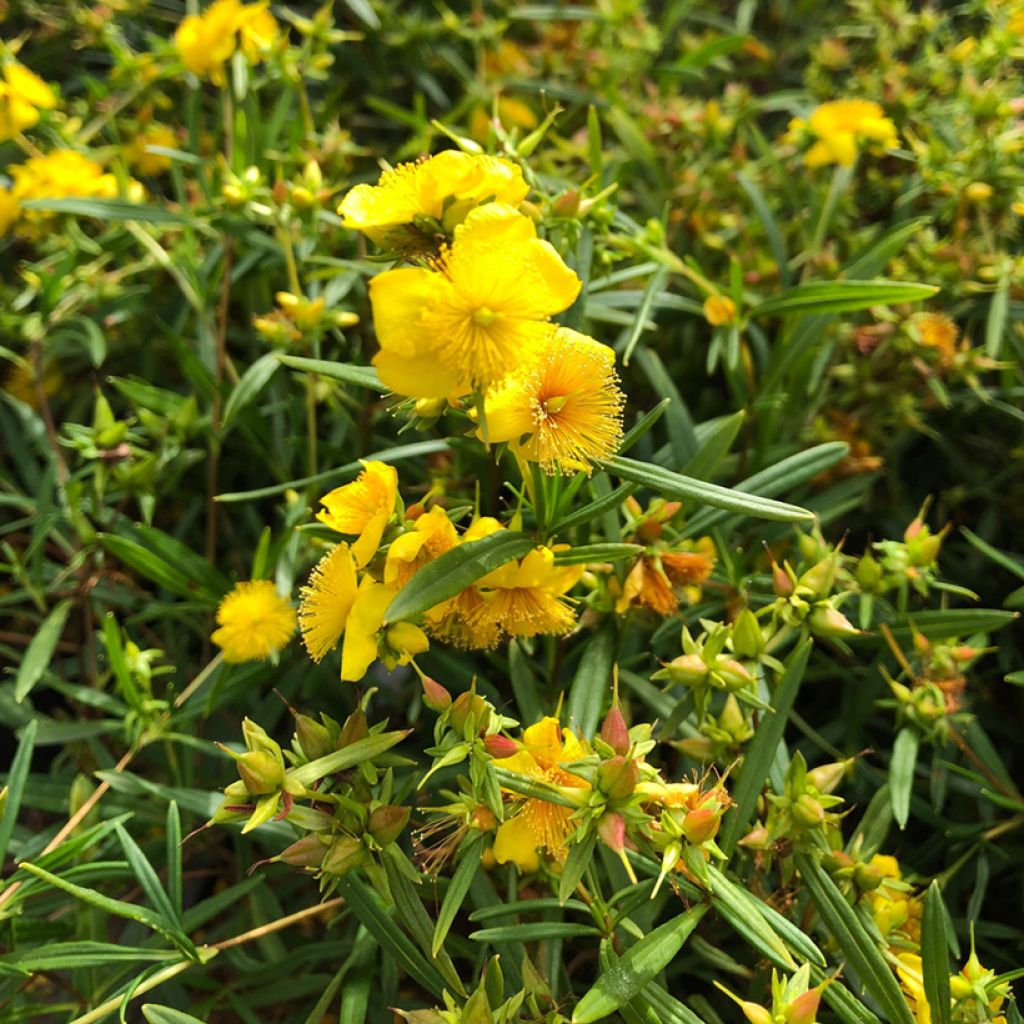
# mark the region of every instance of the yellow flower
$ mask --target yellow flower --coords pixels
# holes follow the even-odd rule
[[[454,240],[435,269],[403,268],[384,272],[371,280],[370,294],[381,352],[373,359],[384,383],[396,393],[419,398],[441,398],[491,386],[513,370],[536,361],[549,343],[554,329],[547,319],[571,305],[580,290],[580,280],[549,243],[537,237],[533,221],[504,204],[492,203],[472,210],[455,231]]]
[[[879,886],[866,894],[874,921],[879,931],[887,940],[900,939],[915,943],[919,942],[922,910],[921,902],[913,893],[910,886],[902,881],[902,874],[898,861],[892,856],[876,854],[869,863],[869,867],[884,880]]]
[[[926,312],[917,315],[912,322],[921,345],[936,350],[942,362],[949,362],[955,355],[959,331],[955,322],[946,314],[934,312]]]
[[[56,105],[56,99],[49,85],[23,65],[13,62],[3,66],[3,80],[0,84],[0,142],[5,141],[32,127],[39,121],[39,109],[53,109]]]
[[[320,662],[327,653],[335,648],[344,631],[358,588],[355,566],[349,544],[341,543],[318,562],[311,575],[308,585],[301,589],[298,619],[304,644],[314,662]]]
[[[713,326],[718,326],[732,324],[736,321],[736,305],[730,297],[721,295],[712,295],[707,298],[703,304],[704,315],[708,323]]]
[[[896,147],[899,141],[895,126],[885,115],[880,105],[872,101],[854,99],[827,102],[816,108],[809,118],[809,128],[819,138],[805,156],[805,162],[810,168],[830,164],[851,167],[855,161],[860,144],[867,144],[878,151]]]
[[[419,569],[440,555],[456,546],[460,542],[455,529],[443,508],[436,506],[416,520],[412,530],[396,538],[389,547],[384,574],[384,582],[400,588],[406,584]]]
[[[20,204],[17,198],[10,189],[0,187],[0,237],[6,234],[17,220],[20,214]]]
[[[342,640],[341,680],[357,682],[380,655],[389,668],[406,663],[429,646],[427,639],[421,628],[409,623],[395,623],[381,634],[386,611],[398,590],[365,576],[358,581],[352,551],[347,544],[339,544],[314,567],[309,584],[300,591],[299,621],[304,643],[312,659],[318,662]]]
[[[166,125],[154,124],[143,128],[123,149],[125,159],[134,170],[143,175],[154,176],[168,169],[171,165],[171,159],[161,154],[149,152],[146,148],[151,146],[172,149],[177,147],[177,139],[173,130]]]
[[[559,328],[537,364],[513,375],[489,391],[485,399],[485,426],[477,434],[492,443],[506,442],[519,457],[540,464],[549,473],[591,472],[591,462],[613,456],[621,440],[623,396],[617,384],[613,350],[568,328]]]
[[[180,24],[174,36],[174,43],[180,58],[187,69],[199,77],[208,77],[216,84],[224,84],[224,65],[235,51],[242,6],[239,0],[216,0],[206,11],[198,15],[187,15]]]
[[[540,852],[545,851],[561,861],[566,858],[566,839],[574,829],[571,808],[529,797],[498,828],[493,850],[496,860],[502,864],[512,862],[523,872],[536,871],[540,865]],[[523,749],[509,757],[497,759],[493,762],[495,766],[527,778],[566,788],[589,789],[589,784],[561,766],[584,757],[590,752],[585,742],[568,730],[562,732],[556,719],[547,717],[522,732]]]
[[[48,154],[32,157],[23,164],[12,167],[10,172],[14,180],[13,193],[16,199],[79,197],[112,198],[118,196],[118,182],[113,174],[103,172],[101,165],[80,153],[72,150],[58,149]]]
[[[899,952],[897,956],[897,964],[896,969],[900,984],[912,1009],[917,1024],[931,1024],[931,1013],[923,983],[923,970],[921,957],[917,954],[909,952]]]
[[[239,19],[240,43],[242,51],[249,62],[255,63],[265,58],[278,40],[278,23],[267,7],[267,3],[259,3],[244,8]]]
[[[517,207],[529,190],[518,165],[498,157],[468,154],[457,150],[448,150],[417,163],[405,163],[383,173],[377,185],[359,184],[349,191],[337,209],[347,227],[361,231],[380,244],[386,244],[397,230],[408,227],[419,217],[443,220],[450,229],[475,206],[489,200]]]
[[[364,470],[356,480],[332,491],[319,500],[325,507],[316,517],[338,533],[359,536],[352,548],[356,567],[360,568],[367,564],[376,553],[385,529],[395,510],[397,495],[397,473],[394,467],[377,461],[363,462]]]
[[[225,661],[232,663],[265,660],[286,645],[295,631],[296,619],[295,611],[286,599],[278,595],[271,581],[250,581],[240,583],[223,599],[217,609],[216,620],[219,627],[211,636],[212,641],[223,649]]]
[[[494,631],[512,636],[532,636],[540,634],[562,634],[571,629],[575,621],[574,612],[563,596],[580,580],[584,566],[558,566],[554,565],[555,551],[548,547],[536,547],[520,561],[513,561],[482,578],[476,586],[481,602],[468,616],[468,625],[482,636],[488,636]]]

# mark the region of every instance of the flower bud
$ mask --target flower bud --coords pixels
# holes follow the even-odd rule
[[[286,848],[279,856],[280,861],[292,866],[307,868],[318,868],[323,860],[328,846],[316,833],[310,833]]]
[[[453,726],[460,732],[464,732],[471,719],[478,736],[486,733],[490,720],[490,709],[486,701],[473,691],[464,691],[454,701],[450,710],[450,719]]]
[[[334,750],[329,731],[325,726],[308,716],[301,714],[295,714],[296,734],[300,748],[307,759],[312,760],[325,756]]]
[[[627,759],[621,756],[617,756],[602,763],[598,770],[599,787],[609,800],[621,800],[630,796],[634,791],[639,778],[639,770],[635,761]]]
[[[239,756],[237,762],[238,772],[249,794],[255,796],[269,795],[279,791],[284,781],[285,771],[282,761],[261,750],[254,750]]]
[[[625,719],[617,702],[609,711],[602,725],[600,736],[617,754],[623,755],[629,752],[630,744],[629,736]]]
[[[816,986],[794,999],[785,1010],[784,1014],[787,1024],[815,1024],[816,1015],[821,1001],[822,986]]]
[[[795,582],[786,570],[778,565],[777,563],[773,563],[772,580],[772,587],[775,594],[779,597],[788,597],[792,595],[795,589]]]
[[[393,805],[384,805],[371,812],[367,826],[367,832],[382,846],[387,845],[395,841],[407,825],[411,812],[410,808]]]
[[[853,873],[854,882],[862,892],[869,892],[878,888],[885,877],[878,867],[871,864],[857,864]]]
[[[773,1017],[770,1011],[766,1008],[755,1003],[747,1001],[741,1001],[739,1004],[744,1015],[751,1024],[773,1024]]]
[[[763,633],[755,615],[749,608],[744,608],[737,616],[732,626],[732,646],[737,656],[745,658],[755,658],[760,655],[764,647],[764,638]]]
[[[806,827],[817,827],[823,824],[825,820],[825,811],[820,803],[808,794],[804,792],[790,807],[790,811],[794,819],[800,824]]]
[[[357,708],[346,720],[341,729],[337,744],[339,750],[367,737],[369,733],[367,718],[361,708]]]
[[[443,713],[452,705],[452,698],[449,691],[432,678],[424,676],[421,680],[424,694],[423,699],[427,707],[436,712]]]
[[[682,827],[684,836],[691,843],[699,845],[714,837],[718,832],[721,820],[721,810],[711,807],[701,807],[688,812],[683,820]]]
[[[609,849],[618,854],[625,850],[625,841],[626,835],[624,818],[619,814],[612,812],[602,816],[598,823],[597,828],[599,837]]]
[[[832,637],[855,636],[861,632],[837,609],[827,602],[821,602],[814,606],[809,619],[810,630],[815,636]]]
[[[950,992],[953,999],[958,1001],[970,998],[973,994],[973,986],[971,982],[961,974],[956,974],[951,976],[949,980]]]
[[[883,574],[882,566],[873,556],[870,551],[866,551],[859,561],[855,571],[855,577],[861,589],[870,592],[874,591],[881,581]]]
[[[747,719],[737,699],[733,694],[728,694],[718,720],[719,726],[732,736],[736,737],[746,732],[747,728]]]
[[[740,689],[746,686],[752,681],[753,677],[743,664],[734,658],[723,657],[716,660],[714,673],[728,689]]]
[[[689,685],[699,685],[707,679],[708,667],[699,655],[691,654],[685,654],[677,657],[666,665],[669,675],[673,682]]]
[[[715,746],[711,740],[703,737],[696,737],[673,742],[672,746],[679,750],[692,759],[702,762],[711,760],[715,753]]]
[[[343,875],[350,871],[363,865],[368,859],[367,851],[360,840],[349,836],[342,836],[334,841],[321,863],[321,870],[328,874],[335,875]]]
[[[735,303],[730,297],[722,295],[711,295],[703,302],[703,309],[705,318],[709,324],[715,327],[734,324],[737,318],[737,311]]]
[[[478,805],[472,813],[469,823],[470,827],[482,832],[488,832],[495,831],[498,826],[498,822],[494,814],[490,809],[483,805]]]
[[[430,398],[428,399],[419,399],[415,402],[414,407],[415,414],[423,419],[433,420],[442,415],[448,403],[446,399],[438,399]]]
[[[483,744],[486,751],[491,757],[498,758],[505,758],[510,757],[519,751],[520,745],[513,740],[500,734],[491,734],[484,738]]]
[[[844,761],[825,764],[808,771],[807,776],[808,783],[822,794],[830,794],[834,792],[854,763],[853,758]]]
[[[829,595],[833,586],[838,565],[838,557],[836,553],[831,553],[805,572],[799,579],[799,585],[810,591],[813,595],[824,597]]]

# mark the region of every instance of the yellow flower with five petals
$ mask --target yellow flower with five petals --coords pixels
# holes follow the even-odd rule
[[[364,469],[356,480],[333,490],[319,500],[324,507],[317,515],[318,519],[337,532],[358,537],[351,549],[357,569],[365,566],[377,552],[385,529],[395,511],[398,497],[398,477],[394,467],[378,461],[362,462]]]

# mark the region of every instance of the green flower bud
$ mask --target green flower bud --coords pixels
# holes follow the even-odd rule
[[[321,863],[321,870],[328,874],[339,876],[364,865],[368,860],[368,852],[361,842],[354,837],[342,836],[334,841]]]
[[[237,762],[239,774],[249,794],[255,796],[263,796],[278,792],[285,780],[285,769],[282,761],[261,750],[253,750],[239,756]]]
[[[334,748],[327,728],[310,717],[302,714],[295,714],[295,720],[298,743],[305,757],[311,761],[333,752]]]
[[[873,592],[879,585],[883,576],[883,571],[880,564],[868,550],[859,561],[855,573],[855,577],[862,590]]]
[[[716,835],[719,829],[722,812],[721,808],[701,807],[687,813],[682,824],[683,834],[689,842],[699,846]]]
[[[700,685],[706,681],[709,669],[701,657],[695,654],[686,654],[675,658],[665,666],[669,676],[673,682],[691,686]]]
[[[327,850],[327,843],[317,834],[311,833],[287,847],[279,856],[279,860],[291,866],[310,868],[319,868]]]
[[[808,794],[804,792],[790,807],[790,811],[794,819],[800,824],[806,827],[817,827],[823,824],[825,820],[825,810],[819,802]]]
[[[828,602],[822,602],[814,606],[809,619],[809,624],[812,632],[815,636],[828,637],[839,637],[859,635],[860,631],[837,609]]]
[[[341,729],[337,743],[337,749],[342,749],[362,739],[366,738],[369,734],[368,722],[365,714],[361,708],[357,708],[346,720]]]
[[[490,708],[486,700],[474,692],[468,690],[457,697],[450,708],[450,720],[454,728],[463,734],[468,724],[472,718],[474,728],[477,735],[483,735],[487,732],[491,716]]]
[[[635,761],[626,759],[620,755],[601,763],[598,772],[599,787],[609,800],[623,800],[630,796],[634,791],[639,778],[639,770]]]
[[[367,826],[367,832],[382,846],[387,845],[395,841],[407,825],[411,813],[410,808],[393,805],[384,805],[371,812]]]
[[[743,664],[735,659],[726,657],[717,659],[714,668],[714,674],[726,688],[734,690],[743,688],[752,682],[753,677]]]
[[[853,765],[855,759],[851,758],[840,762],[835,762],[819,766],[807,772],[807,781],[815,789],[824,794],[831,794],[837,788]]]
[[[732,628],[732,646],[737,656],[745,658],[756,658],[764,650],[764,638],[762,630],[754,613],[748,608],[744,608],[735,619]]]

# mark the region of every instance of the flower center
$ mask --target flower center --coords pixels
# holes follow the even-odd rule
[[[494,322],[502,317],[502,313],[490,310],[488,307],[484,306],[475,310],[472,315],[472,320],[477,326],[484,327],[488,327]]]

